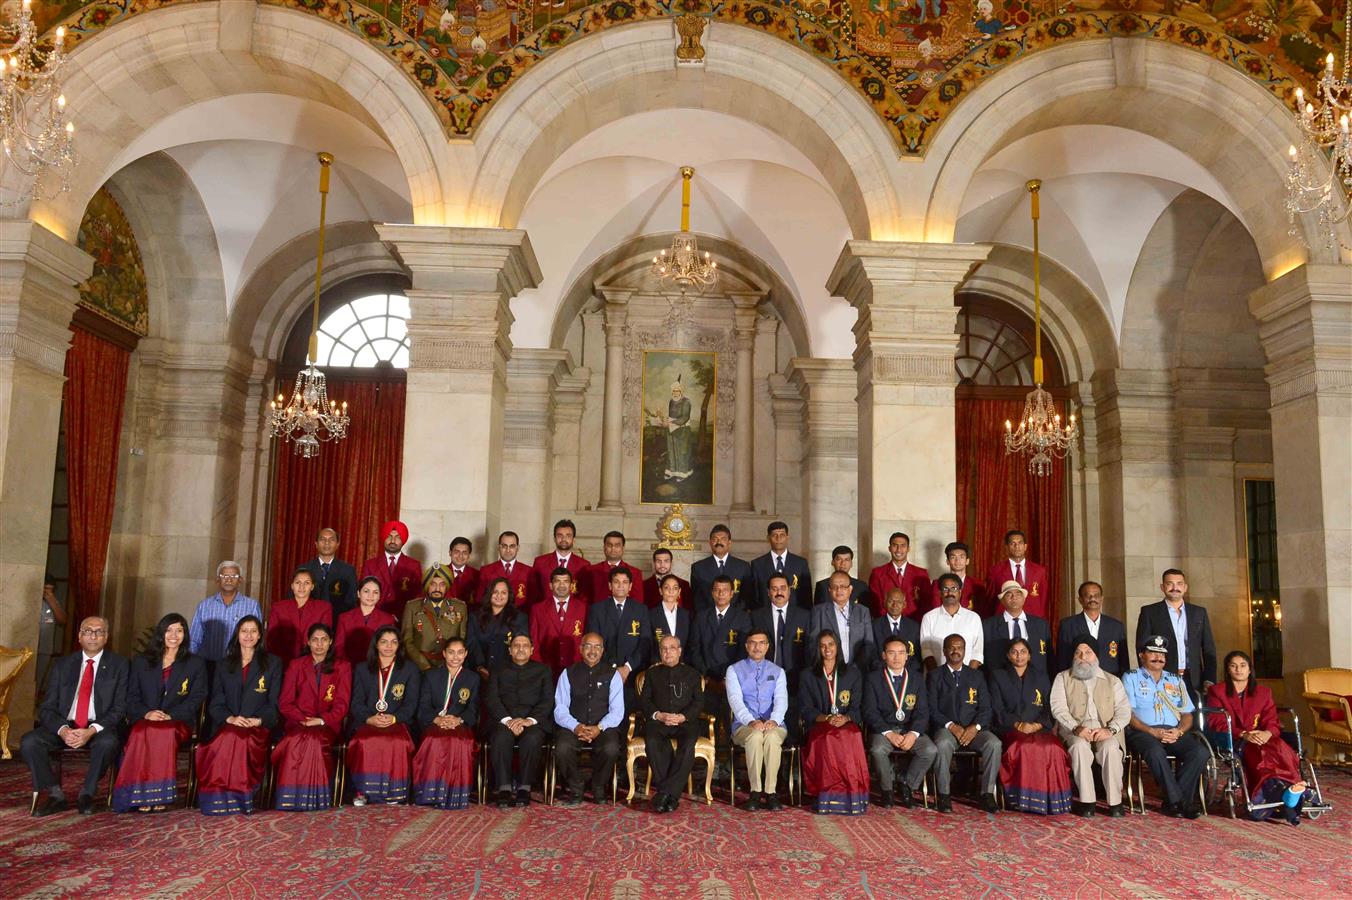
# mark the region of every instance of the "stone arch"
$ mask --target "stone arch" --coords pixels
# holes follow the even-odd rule
[[[135,230],[145,266],[149,298],[150,338],[198,341],[223,337],[225,321],[225,292],[215,231],[198,191],[185,171],[167,154],[154,153],[139,159],[115,173],[106,185],[115,195]]]
[[[512,227],[539,179],[562,150],[593,129],[641,109],[695,106],[747,119],[783,137],[813,161],[838,197],[856,238],[891,236],[903,212],[896,190],[900,170],[895,146],[879,118],[839,75],[804,52],[771,37],[746,28],[718,28],[708,34],[705,70],[672,77],[672,23],[654,20],[625,27],[623,42],[599,34],[581,40],[531,68],[494,104],[474,137],[480,164],[467,212],[471,225]]]
[[[1300,238],[1289,235],[1285,212],[1272,198],[1283,182],[1285,151],[1295,136],[1294,121],[1280,101],[1262,87],[1219,61],[1165,43],[1119,39],[1072,44],[1039,53],[1035,60],[1007,68],[978,87],[942,127],[925,162],[931,178],[925,224],[927,240],[951,240],[961,202],[974,171],[998,149],[1030,133],[1067,124],[1107,124],[1143,132],[1177,148],[1211,172],[1235,204],[1240,219],[1255,241],[1269,279],[1311,257],[1323,262],[1325,253],[1308,216],[1298,222],[1314,250],[1307,251]]]
[[[205,2],[177,5],[134,16],[80,42],[69,57],[65,92],[77,123],[77,152],[81,155],[72,190],[52,200],[32,202],[27,209],[33,218],[64,237],[73,234],[87,200],[111,173],[107,171],[122,150],[156,122],[201,100],[243,93],[271,93],[308,98],[346,112],[382,136],[399,159],[408,187],[416,223],[440,223],[452,179],[441,118],[416,86],[390,59],[349,31],[313,15],[262,5],[248,7],[246,16],[236,3]]]
[[[804,318],[801,305],[775,270],[754,254],[733,242],[701,234],[701,249],[709,252],[718,264],[724,278],[736,284],[735,290],[747,290],[765,293],[764,303],[769,306],[784,325],[794,346],[794,356],[811,357],[808,325]],[[670,246],[673,233],[647,234],[626,242],[604,253],[582,270],[565,292],[555,313],[551,333],[550,348],[562,348],[570,327],[596,295],[596,286],[610,283],[628,276],[644,276],[653,256],[660,250]]]

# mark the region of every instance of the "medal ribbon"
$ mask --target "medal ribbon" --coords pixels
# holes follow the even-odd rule
[[[443,705],[439,714],[440,716],[444,716],[448,715],[448,709],[455,682],[463,669],[463,668],[457,670],[453,676],[448,673],[447,684]]]
[[[386,669],[378,669],[378,686],[380,694],[379,699],[382,703],[386,702],[386,693],[393,675],[394,666],[392,662],[386,675]]]
[[[904,668],[902,675],[902,682],[900,694],[893,687],[892,678],[890,670],[885,670],[885,682],[889,692],[898,711],[902,710],[903,703],[907,692],[909,677],[909,671]]]
[[[838,706],[836,692],[836,677],[834,673],[830,675],[825,675],[826,684],[827,686],[831,704],[831,714],[834,715],[838,714]]]

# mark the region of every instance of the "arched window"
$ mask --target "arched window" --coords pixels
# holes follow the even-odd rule
[[[410,314],[409,303],[405,295],[394,293],[381,293],[360,296],[330,311],[321,321],[318,332],[318,365],[323,368],[337,367],[368,368],[382,364],[401,369],[407,368],[409,363],[409,341],[406,324]]]
[[[1025,314],[1009,305],[987,297],[965,295],[960,297],[957,329],[959,338],[955,356],[955,365],[960,389],[965,388],[1031,388],[1033,384],[1034,335],[1032,322]],[[1064,385],[1059,360],[1044,330],[1042,348],[1044,363],[1044,385],[1050,389]]]

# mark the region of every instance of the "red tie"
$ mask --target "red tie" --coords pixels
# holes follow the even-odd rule
[[[564,602],[559,602],[557,605],[560,622],[564,620],[565,615],[566,603]]]
[[[394,580],[395,564],[396,557],[390,556],[388,560],[387,568],[392,582]]]
[[[94,678],[94,659],[87,659],[78,690],[75,720],[76,727],[83,730],[89,726],[89,717]]]
[[[506,575],[510,577],[512,571],[513,563],[508,562],[506,566],[505,571]]]
[[[1021,587],[1025,586],[1023,571],[1023,563],[1016,563],[1015,572],[1015,577]]]

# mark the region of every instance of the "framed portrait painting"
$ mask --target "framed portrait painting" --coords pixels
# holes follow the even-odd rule
[[[640,500],[645,503],[713,504],[715,495],[714,475],[717,365],[715,352],[668,350],[646,350],[644,354]]]

